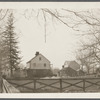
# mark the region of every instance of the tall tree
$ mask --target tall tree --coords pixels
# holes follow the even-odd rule
[[[3,37],[2,35],[4,44],[3,49],[5,54],[4,58],[6,62],[6,65],[5,66],[9,68],[10,68],[11,74],[12,77],[13,75],[13,69],[17,69],[21,59],[19,56],[20,51],[18,49],[18,43],[17,39],[18,39],[17,35],[14,29],[15,29],[14,24],[14,17],[12,12],[8,17],[8,19],[7,23],[5,27],[5,30],[3,32]]]

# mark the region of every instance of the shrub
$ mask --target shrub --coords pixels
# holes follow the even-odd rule
[[[48,77],[53,76],[53,74],[51,70],[49,69],[28,69],[27,72],[28,77],[32,78],[33,77]]]

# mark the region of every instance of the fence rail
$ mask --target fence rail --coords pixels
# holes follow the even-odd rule
[[[88,91],[98,92],[100,91],[99,86],[100,88],[100,78],[47,78],[49,79],[42,78],[38,79],[39,78],[35,79],[8,79],[6,80],[17,88],[22,92],[32,92],[36,93],[41,92],[79,92],[77,91],[82,92],[90,92]]]

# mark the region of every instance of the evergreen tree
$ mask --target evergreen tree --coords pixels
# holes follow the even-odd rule
[[[7,23],[5,27],[5,30],[3,32],[3,40],[4,44],[3,49],[5,54],[4,59],[6,62],[6,67],[10,68],[11,74],[12,77],[13,75],[13,69],[17,69],[19,64],[21,60],[20,56],[19,58],[19,53],[20,53],[18,49],[18,43],[17,39],[18,39],[17,35],[14,31],[15,27],[14,26],[14,17],[12,12],[8,17],[8,19]]]

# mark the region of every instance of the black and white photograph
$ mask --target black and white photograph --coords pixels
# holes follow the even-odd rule
[[[100,93],[100,3],[77,3],[63,2],[63,6],[62,3],[49,2],[39,3],[30,2],[28,7],[27,4],[29,3],[6,3],[0,2],[0,94],[5,93],[11,94],[12,93],[37,94],[37,93],[41,94],[50,93],[70,94],[79,93]]]

